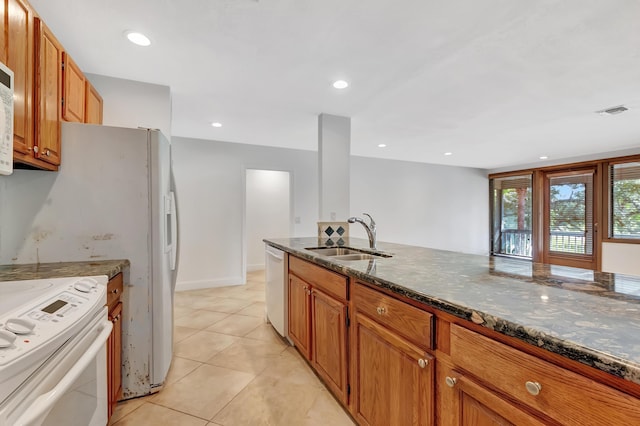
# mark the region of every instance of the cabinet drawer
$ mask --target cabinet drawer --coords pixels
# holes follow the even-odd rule
[[[477,377],[490,386],[547,415],[562,424],[577,425],[619,425],[640,424],[640,402],[633,397],[573,372],[547,362],[459,326],[451,325],[451,356],[454,363]],[[535,394],[535,384],[539,385],[539,393],[535,396],[527,390],[530,386]]]
[[[343,300],[347,300],[347,278],[343,276],[293,256],[289,257],[289,270],[308,283],[325,291]]]
[[[123,274],[119,273],[108,282],[107,289],[107,306],[110,312],[119,301],[123,291]]]
[[[406,303],[399,301],[380,292],[376,291],[358,283],[354,286],[352,298],[354,305],[359,312],[363,313],[420,346],[421,348],[433,349],[433,318],[432,314],[421,310]]]

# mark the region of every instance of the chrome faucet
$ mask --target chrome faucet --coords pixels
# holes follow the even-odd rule
[[[368,224],[362,219],[358,217],[352,217],[348,219],[348,223],[359,223],[364,226],[368,236],[369,240],[370,247],[372,250],[376,250],[376,224],[372,217],[367,213],[362,213],[370,219],[370,224]]]

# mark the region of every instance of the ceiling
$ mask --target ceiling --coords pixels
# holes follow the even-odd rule
[[[353,155],[485,168],[490,169],[540,161],[539,156],[548,156],[550,160],[640,147],[640,2],[636,0],[446,0],[373,0],[365,1],[319,0],[29,0],[85,72],[166,85],[172,91],[172,135],[178,136],[311,150],[317,149],[317,115],[324,113],[352,117],[351,151]],[[123,35],[125,30],[143,31],[153,42],[146,49],[129,43]],[[598,115],[595,111],[624,104],[630,110],[614,116]],[[346,79],[351,85],[342,91],[332,87],[333,80]],[[224,124],[218,129],[210,125],[213,120]]]

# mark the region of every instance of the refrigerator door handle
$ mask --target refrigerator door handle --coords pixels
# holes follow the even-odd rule
[[[170,268],[172,271],[176,269],[177,252],[178,240],[177,242],[178,235],[177,224],[177,213],[175,195],[174,191],[170,191],[170,227],[171,231],[170,262]]]

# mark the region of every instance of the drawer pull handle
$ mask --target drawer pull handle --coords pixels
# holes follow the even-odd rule
[[[386,311],[387,310],[383,307],[377,307],[376,310],[378,314],[379,315],[383,315]]]
[[[419,367],[424,369],[428,364],[428,360],[422,359],[418,359],[418,363]]]
[[[524,384],[527,390],[531,395],[535,396],[539,394],[541,390],[541,385],[537,382],[528,381]]]
[[[112,293],[114,294],[118,294],[118,289],[117,288],[113,290]]]
[[[447,386],[453,388],[456,384],[458,379],[447,376],[445,379],[446,384]]]

